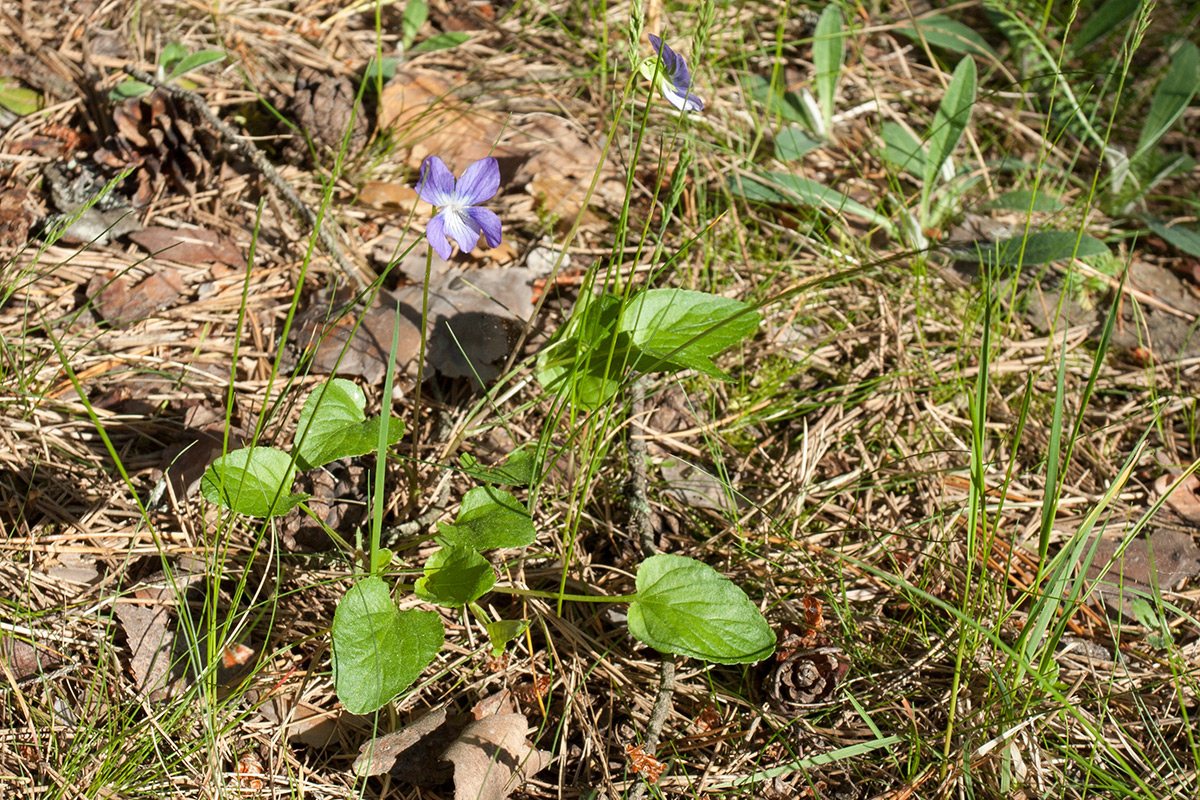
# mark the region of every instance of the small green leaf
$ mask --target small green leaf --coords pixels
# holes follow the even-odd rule
[[[379,82],[387,83],[395,74],[400,61],[397,57],[386,57],[381,60],[371,59],[364,71],[363,79],[369,87]]]
[[[798,126],[794,125],[785,128],[777,133],[774,142],[774,152],[777,159],[784,161],[798,160],[806,154],[822,146],[820,141],[810,136],[805,130]]]
[[[1005,266],[1036,265],[1072,258],[1084,258],[1109,254],[1109,250],[1103,242],[1088,235],[1064,231],[1049,230],[1030,233],[1027,237],[1015,236],[972,251],[968,250],[956,253],[956,257],[964,260]]]
[[[188,73],[207,65],[225,59],[225,53],[218,50],[204,50],[188,55],[181,60],[170,73],[167,79],[168,82]]]
[[[1200,232],[1179,224],[1169,225],[1163,220],[1150,216],[1144,216],[1143,219],[1151,231],[1179,250],[1187,254],[1200,257]]]
[[[1077,53],[1085,49],[1091,44],[1113,32],[1133,15],[1143,0],[1108,0],[1085,19],[1077,35],[1070,40],[1071,47]]]
[[[439,614],[431,611],[397,609],[383,580],[372,575],[351,588],[338,604],[332,627],[334,680],[338,697],[351,714],[368,714],[380,708],[413,683],[438,654],[444,642],[444,629]]]
[[[815,71],[814,83],[820,104],[820,112],[824,130],[827,136],[831,134],[836,90],[844,62],[846,37],[842,12],[836,3],[828,3],[822,12],[815,28],[813,44],[813,60]]]
[[[1191,102],[1200,86],[1200,50],[1194,43],[1185,40],[1180,42],[1179,47],[1171,59],[1166,73],[1155,90],[1150,109],[1144,121],[1136,150],[1130,160],[1136,160],[1158,142],[1178,121]]]
[[[132,80],[126,80],[119,84],[110,91],[109,96],[111,100],[120,101],[143,96],[153,91],[154,87],[148,84]]]
[[[745,178],[735,190],[747,199],[765,202],[796,204],[817,207],[833,215],[848,214],[859,217],[894,235],[895,229],[890,220],[838,191],[810,179],[779,172],[768,172],[759,177]]]
[[[402,46],[405,51],[410,49],[420,29],[428,17],[428,7],[424,0],[409,0],[405,7],[401,23],[402,39]]]
[[[529,626],[529,621],[523,620],[498,620],[489,623],[485,626],[492,648],[492,658],[499,658],[503,653],[507,644],[525,632]]]
[[[351,381],[343,379],[333,379],[314,389],[307,399],[300,415],[296,434],[298,466],[305,471],[337,459],[371,453],[377,446],[380,429],[380,418],[365,419],[365,396],[361,389]],[[404,424],[400,418],[388,417],[387,442],[394,445],[404,434]]]
[[[482,466],[476,458],[467,452],[460,455],[460,463],[464,473],[480,481],[501,485],[523,486],[532,483],[536,458],[536,448],[523,447],[510,453],[501,465],[490,468]]]
[[[296,469],[287,453],[271,447],[252,447],[233,451],[215,461],[205,472],[201,481],[201,490],[204,497],[211,502],[236,512],[255,517],[275,517],[284,515],[310,496],[305,494],[291,494],[290,489],[295,479]]]
[[[880,137],[883,141],[884,147],[880,154],[883,159],[893,166],[907,171],[913,175],[918,176],[925,174],[926,154],[920,142],[907,129],[895,122],[885,122],[880,130]]]
[[[470,36],[466,33],[456,32],[446,32],[425,40],[413,47],[409,52],[413,54],[436,51],[454,48],[469,40]]]
[[[689,558],[673,555],[656,555],[647,559],[639,566],[636,579],[637,594],[629,609],[628,620],[630,631],[638,640],[662,652],[688,656],[721,664],[750,663],[764,660],[775,650],[775,635],[756,607],[739,587],[707,565]]]
[[[702,292],[677,289],[655,289],[638,293],[622,311],[618,323],[618,332],[628,337],[634,351],[639,357],[633,366],[642,371],[665,372],[693,369],[719,379],[728,379],[712,362],[711,357],[755,334],[761,319],[760,315],[743,302]]]
[[[492,486],[471,489],[464,497],[458,516],[453,524],[443,523],[439,525],[439,536],[445,544],[467,547],[477,551],[501,548],[516,548],[531,544],[537,535],[530,514],[524,504],[508,493]]]
[[[939,13],[935,13],[917,20],[913,20],[898,27],[896,31],[914,41],[919,41],[922,36],[930,46],[961,54],[997,58],[997,54],[978,33],[966,25],[951,19]]]
[[[619,391],[621,380],[630,363],[630,354],[616,344],[615,330],[621,304],[620,299],[608,294],[597,295],[586,291],[579,298],[569,321],[556,332],[549,343],[539,354],[535,373],[539,382],[549,391],[565,398],[582,409],[591,410],[599,407]]]
[[[172,69],[178,63],[187,56],[187,48],[179,42],[175,41],[170,41],[163,49],[159,57],[159,66],[162,71],[159,77]]]
[[[18,79],[11,77],[0,77],[0,106],[18,116],[26,116],[39,110],[42,105],[41,96],[37,91],[22,87]]]
[[[490,590],[494,585],[497,577],[490,562],[469,546],[453,545],[436,550],[426,563],[424,569],[424,576],[416,581],[414,591],[421,599],[451,608],[458,608],[474,601]]]
[[[957,146],[968,124],[975,100],[976,84],[976,67],[972,57],[968,56],[961,59],[955,70],[942,102],[936,113],[928,136],[928,153],[924,167],[924,179],[926,192],[933,185],[943,165],[950,157]]]
[[[1043,190],[1036,192],[1030,189],[1019,189],[1003,193],[987,204],[986,208],[1022,212],[1055,212],[1064,208],[1063,203],[1055,196]]]

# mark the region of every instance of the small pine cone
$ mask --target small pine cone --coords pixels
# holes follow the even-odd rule
[[[778,707],[785,710],[805,706],[819,705],[832,701],[836,689],[849,670],[849,664],[840,648],[831,646],[797,651],[775,665],[765,682],[765,689],[772,702]]]
[[[162,182],[166,180],[190,196],[206,180],[211,170],[208,157],[193,125],[179,115],[176,105],[169,93],[162,89],[157,89],[145,97],[127,99],[113,110],[113,119],[117,130],[94,155],[96,161],[114,169],[134,168],[133,178],[136,184],[131,203],[137,208],[149,202]]]
[[[289,157],[307,160],[310,153],[307,139],[311,140],[319,153],[328,152],[335,154],[340,151],[347,128],[354,124],[347,148],[347,155],[352,157],[358,154],[366,144],[368,136],[368,125],[363,107],[354,110],[356,95],[353,84],[348,78],[326,76],[310,68],[303,68],[294,82],[294,93],[288,104],[289,115],[300,132],[289,144],[285,151]]]

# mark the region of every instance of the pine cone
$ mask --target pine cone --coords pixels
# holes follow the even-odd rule
[[[209,160],[192,124],[180,116],[177,106],[169,93],[162,89],[157,89],[145,97],[128,99],[114,108],[113,117],[117,130],[94,155],[97,162],[115,169],[135,168],[132,176],[137,183],[131,202],[136,208],[148,204],[163,181],[168,181],[188,195],[194,194],[198,184],[203,184],[211,172]]]
[[[294,93],[288,105],[289,116],[302,133],[289,143],[285,153],[291,158],[307,160],[310,153],[306,138],[316,146],[318,153],[327,152],[335,154],[340,152],[347,127],[354,125],[347,148],[347,155],[352,157],[361,152],[368,139],[368,124],[362,106],[355,113],[354,106],[356,95],[353,84],[347,78],[326,76],[310,68],[303,68],[294,82]]]
[[[830,646],[795,652],[775,665],[764,684],[770,698],[781,710],[827,703],[833,699],[836,688],[848,671],[849,665],[841,648]]]

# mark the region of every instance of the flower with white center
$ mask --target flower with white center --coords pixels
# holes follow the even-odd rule
[[[689,69],[684,58],[675,52],[657,36],[649,33],[648,37],[658,56],[644,60],[639,70],[649,80],[656,80],[666,100],[681,111],[702,111],[705,105],[700,98],[690,92],[692,81]]]
[[[482,232],[489,247],[498,247],[502,238],[501,220],[492,210],[478,206],[498,193],[500,182],[500,173],[497,159],[486,157],[469,165],[458,180],[438,156],[429,156],[423,162],[415,189],[421,199],[440,209],[427,225],[426,237],[433,250],[444,259],[449,259],[452,253],[450,239],[454,240],[462,251],[468,252],[474,249]]]

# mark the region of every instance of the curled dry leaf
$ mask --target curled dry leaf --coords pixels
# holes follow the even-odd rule
[[[646,753],[641,745],[627,745],[625,751],[630,763],[631,768],[634,773],[643,775],[648,784],[653,785],[658,781],[666,767],[665,763],[658,760],[653,756]]]
[[[399,777],[409,772],[419,775],[424,772],[438,784],[449,778],[452,770],[448,765],[437,764],[437,757],[454,738],[453,728],[446,726],[447,712],[444,705],[431,710],[400,730],[369,740],[360,747],[360,753],[352,766],[353,773],[360,777],[390,773]]]
[[[1200,478],[1195,474],[1190,474],[1184,479],[1172,491],[1171,487],[1179,477],[1180,473],[1176,471],[1169,471],[1162,475],[1155,481],[1154,490],[1160,496],[1165,495],[1165,504],[1172,510],[1189,522],[1200,526]]]
[[[87,295],[93,302],[96,313],[103,319],[113,325],[120,327],[148,317],[158,310],[174,304],[183,292],[183,281],[178,271],[172,268],[163,268],[141,281],[131,288],[126,277],[112,271],[94,276],[87,286]]]
[[[549,752],[534,749],[527,744],[528,721],[523,714],[499,714],[469,723],[454,743],[450,745],[442,755],[442,759],[454,763],[455,800],[504,800],[512,790],[550,763],[552,756]]]

